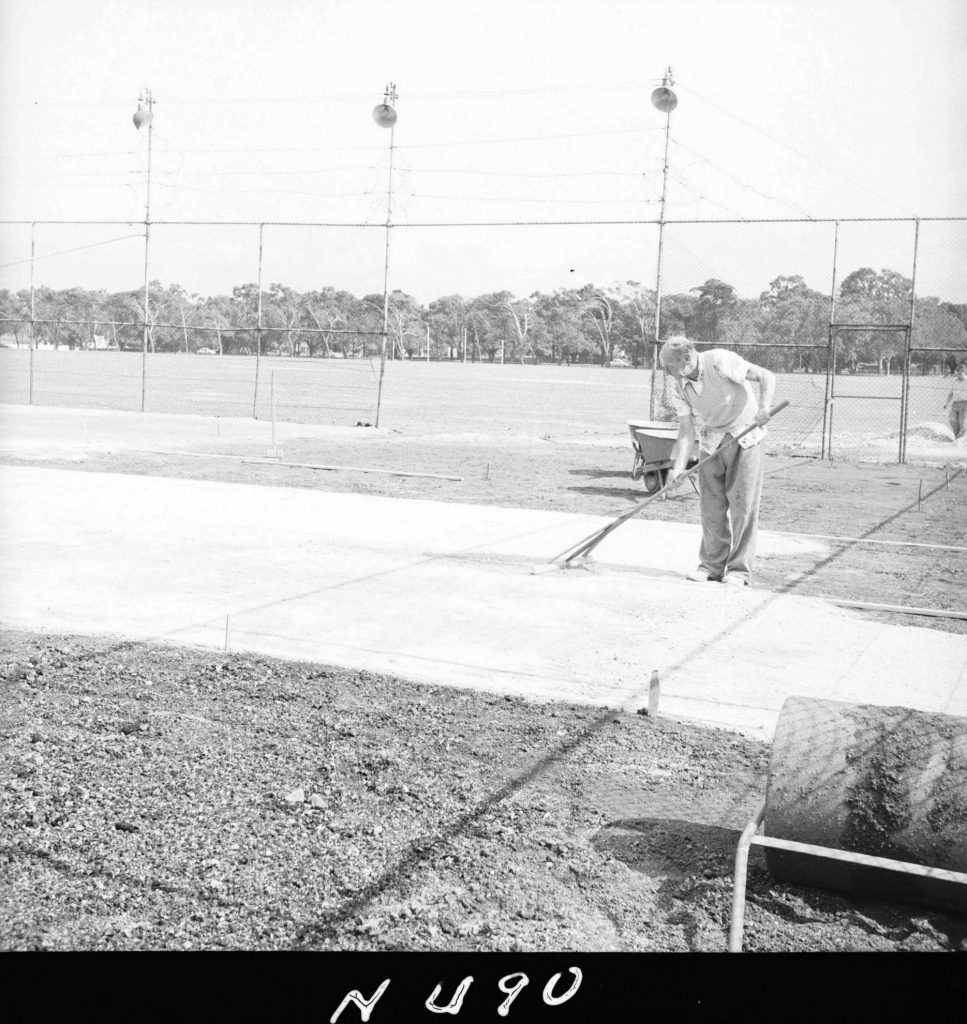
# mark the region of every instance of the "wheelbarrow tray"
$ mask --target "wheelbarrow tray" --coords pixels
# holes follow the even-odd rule
[[[641,455],[646,466],[657,468],[668,468],[657,465],[663,463],[671,464],[674,457],[674,450],[677,440],[679,426],[677,422],[651,421],[628,421],[628,426],[635,451]],[[689,460],[698,458],[698,441],[694,440]]]
[[[679,427],[678,421],[643,421],[628,421],[628,427],[635,453],[635,460],[632,475],[633,479],[644,477],[647,492],[652,492],[663,486],[666,476],[666,471],[673,465]],[[699,446],[697,438],[693,444],[687,463],[688,468],[699,459]]]

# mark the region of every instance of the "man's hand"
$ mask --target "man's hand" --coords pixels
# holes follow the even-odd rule
[[[673,467],[668,469],[666,477],[666,486],[670,486],[676,481],[685,473],[685,468]]]
[[[759,426],[763,426],[771,417],[771,410],[777,386],[777,378],[772,372],[754,364],[750,364],[747,370],[746,379],[758,382],[760,392],[759,399],[760,407],[754,418],[754,422]]]
[[[759,426],[764,426],[771,418],[771,411],[766,408],[760,408],[757,412],[754,418],[754,422]]]

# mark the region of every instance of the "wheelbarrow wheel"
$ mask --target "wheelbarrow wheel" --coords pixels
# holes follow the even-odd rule
[[[646,471],[643,476],[643,481],[645,492],[651,494],[658,492],[664,484],[664,471]]]
[[[634,462],[631,474],[632,480],[636,480],[640,479],[644,471],[644,459],[640,452],[635,452]]]

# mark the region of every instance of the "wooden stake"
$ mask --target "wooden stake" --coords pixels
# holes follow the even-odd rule
[[[657,717],[658,712],[660,689],[659,673],[656,669],[652,671],[649,687],[648,710],[649,717]]]
[[[227,653],[230,648],[230,617],[227,613],[225,621],[225,628],[224,649]]]

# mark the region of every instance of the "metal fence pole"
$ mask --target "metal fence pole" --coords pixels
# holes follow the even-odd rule
[[[259,223],[259,247],[257,281],[257,344],[254,387],[253,392],[253,418],[257,418],[257,408],[262,336],[262,278],[264,223]]]
[[[36,342],[34,335],[35,301],[34,271],[35,255],[35,236],[36,222],[32,222],[31,227],[30,289],[29,355],[29,404],[33,405],[34,385],[34,351]]]
[[[905,333],[905,344],[903,366],[903,378],[901,396],[901,415],[898,460],[900,464],[905,463],[908,423],[912,338],[914,329],[918,254],[920,223],[919,217],[915,222],[915,226],[909,320],[909,325]]]
[[[659,371],[658,357],[660,344],[660,313],[662,273],[663,239],[665,220],[665,206],[667,186],[670,112],[666,116],[666,123],[662,195],[659,222],[658,250],[657,257],[655,311],[653,351],[653,362],[650,395],[649,412],[649,418],[653,420],[655,415],[656,397],[656,378]]]
[[[150,193],[153,120],[148,121],[148,145],[146,191],[145,232],[144,285],[143,348],[142,362],[141,411],[145,412],[146,402],[146,368],[149,330],[149,254],[150,232]],[[150,90],[148,93],[149,111],[151,107]]]
[[[146,402],[146,369],[149,327],[148,312],[149,295],[148,268],[149,237],[150,227],[146,219],[145,226],[145,251],[144,284],[143,335],[142,358],[141,401],[140,405],[141,411],[145,412]]]
[[[390,255],[390,243],[392,226],[392,183],[394,156],[394,144],[395,122],[390,128],[389,162],[384,268],[383,314],[381,353],[379,377],[377,391],[377,401],[375,419],[375,427],[379,427],[381,408],[381,401],[385,371],[387,339],[388,335],[388,307],[389,299],[388,282]],[[395,101],[395,88],[392,96]]]
[[[834,242],[832,266],[831,300],[830,311],[830,327],[828,333],[827,366],[826,383],[824,402],[823,429],[821,445],[821,459],[827,458],[831,450],[832,436],[832,417],[833,379],[835,355],[835,339],[832,325],[835,321],[836,288],[837,270],[839,223],[837,219],[834,230]]]

